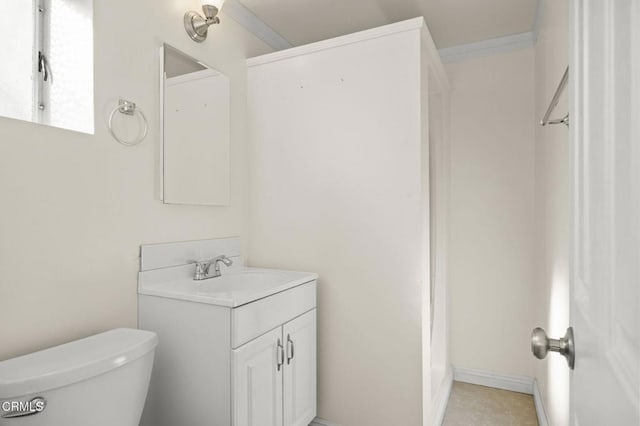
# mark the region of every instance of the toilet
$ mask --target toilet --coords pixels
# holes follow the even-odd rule
[[[116,329],[41,351],[0,362],[0,426],[138,426],[146,399],[158,337],[154,332],[124,328]]]

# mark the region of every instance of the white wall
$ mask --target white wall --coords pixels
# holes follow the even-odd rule
[[[551,337],[563,337],[569,324],[569,295],[570,211],[571,203],[570,180],[570,154],[569,131],[563,124],[543,127],[536,125],[535,130],[536,140],[535,163],[536,197],[535,207],[536,217],[536,243],[535,286],[536,292],[534,318],[535,325],[543,327]],[[555,91],[569,60],[569,1],[543,1],[539,20],[539,34],[535,51],[535,78],[536,82],[535,117],[537,121],[543,116]],[[535,372],[550,424],[555,425],[569,425],[569,382],[570,372],[563,357],[549,355],[544,361],[535,361]],[[566,92],[551,118],[562,117],[568,109]]]
[[[222,13],[222,25],[211,28],[209,39],[203,44],[192,43],[184,31],[182,17],[186,10],[199,8],[196,0],[138,0],[115,0],[108,2],[94,1],[95,62],[95,135],[88,135],[2,118],[0,126],[0,279],[0,360],[119,326],[136,327],[136,294],[139,244],[145,243],[246,235],[248,210],[247,147],[245,137],[246,80],[245,57],[271,51]],[[158,131],[159,79],[157,49],[164,40],[227,74],[231,80],[231,207],[199,207],[163,205],[158,199]],[[144,109],[150,124],[150,133],[143,145],[133,148],[122,147],[111,138],[105,124],[109,111],[116,105],[119,95],[135,101]]]
[[[422,242],[422,224],[429,219],[422,205],[427,180],[422,178],[421,153],[426,153],[421,145],[421,99],[419,30],[380,37],[276,61],[250,69],[249,89],[252,124],[251,164],[250,261],[252,265],[318,271],[318,359],[319,363],[318,416],[345,426],[422,425],[422,315],[428,315],[428,272],[423,269],[428,257],[428,246]],[[427,254],[421,258],[422,247]]]
[[[450,276],[451,296],[451,356],[454,367],[489,371],[507,374],[533,376],[533,362],[529,347],[533,315],[534,197],[534,132],[533,128],[534,102],[534,50],[529,48],[446,65],[451,85],[451,208]]]

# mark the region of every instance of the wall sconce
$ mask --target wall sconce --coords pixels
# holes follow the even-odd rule
[[[207,37],[208,29],[212,24],[217,24],[221,21],[217,16],[225,0],[201,0],[204,17],[194,11],[189,11],[184,14],[184,26],[191,39],[197,42],[203,42]]]

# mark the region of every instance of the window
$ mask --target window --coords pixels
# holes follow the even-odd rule
[[[26,1],[0,0],[0,36],[4,42],[6,56],[0,71],[0,115],[93,134],[93,55],[92,0],[40,0]]]

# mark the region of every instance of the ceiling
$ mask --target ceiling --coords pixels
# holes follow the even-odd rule
[[[420,16],[424,16],[438,49],[504,36],[532,31],[535,19],[538,0],[241,0],[243,4],[265,23],[295,46],[310,43]]]

